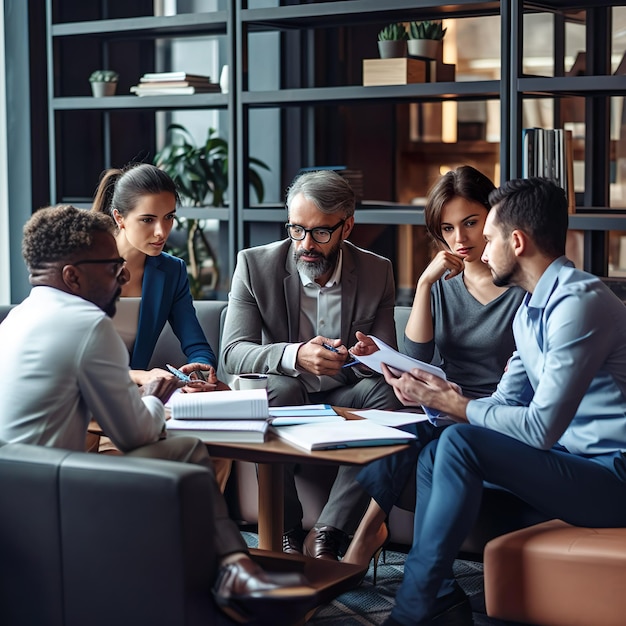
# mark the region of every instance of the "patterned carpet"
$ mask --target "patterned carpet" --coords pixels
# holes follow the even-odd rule
[[[313,626],[375,626],[382,624],[393,608],[397,591],[402,579],[406,554],[394,551],[387,551],[385,561],[380,557],[377,573],[377,584],[373,586],[373,564],[371,564],[368,572],[361,586],[337,597],[332,603],[321,607],[307,623]],[[511,623],[488,618],[485,614],[482,564],[471,561],[456,560],[454,568],[456,578],[470,599],[474,613],[474,626],[507,626]],[[243,532],[244,537],[249,547],[257,547],[257,537],[255,533]]]

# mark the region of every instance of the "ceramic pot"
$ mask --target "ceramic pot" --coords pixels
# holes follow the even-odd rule
[[[442,54],[442,40],[424,39],[408,39],[408,52],[409,56],[414,56],[423,58],[436,59],[434,60],[441,58]]]
[[[94,97],[112,96],[115,95],[117,84],[117,82],[91,82],[92,93]]]
[[[378,41],[378,45],[380,58],[401,58],[407,56],[407,44],[406,40],[387,40],[383,41]]]

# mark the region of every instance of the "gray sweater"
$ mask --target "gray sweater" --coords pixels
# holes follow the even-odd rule
[[[515,348],[512,330],[512,320],[525,294],[523,290],[516,287],[509,288],[496,299],[485,305],[477,301],[468,291],[460,274],[448,280],[440,279],[431,287],[431,307],[433,318],[434,339],[426,343],[415,343],[405,336],[405,349],[408,355],[426,362],[431,362],[443,368],[448,379],[460,385],[465,395],[474,398],[490,395],[494,391]]]

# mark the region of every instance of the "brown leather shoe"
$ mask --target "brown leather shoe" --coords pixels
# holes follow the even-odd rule
[[[290,554],[303,554],[303,542],[305,537],[305,533],[301,525],[300,527],[293,528],[287,531],[283,534],[282,540],[283,552]]]
[[[215,600],[219,607],[232,618],[241,623],[253,622],[257,624],[275,624],[278,610],[285,624],[298,620],[315,605],[315,591],[309,584],[308,580],[300,573],[282,573],[267,572],[247,556],[236,561],[223,565],[219,570],[212,592]]]
[[[346,539],[345,532],[331,526],[323,526],[318,528],[313,528],[307,535],[303,544],[303,551],[306,556],[329,560],[338,560],[341,546]]]

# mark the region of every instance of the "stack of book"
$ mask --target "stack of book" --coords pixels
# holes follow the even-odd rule
[[[171,95],[187,95],[203,93],[220,93],[221,91],[219,84],[212,82],[208,76],[197,75],[184,72],[162,72],[160,73],[146,73],[140,79],[139,84],[131,87],[130,92],[140,96]]]
[[[174,394],[167,405],[171,413],[171,418],[166,423],[167,434],[173,436],[195,436],[206,442],[232,442],[261,443],[266,440],[269,424],[269,413],[266,389],[238,391],[218,391],[207,393]]]
[[[548,178],[554,181],[565,190],[568,201],[569,212],[573,213],[575,209],[575,199],[573,175],[573,162],[572,131],[561,129],[527,128],[522,131],[522,178],[537,177]]]

